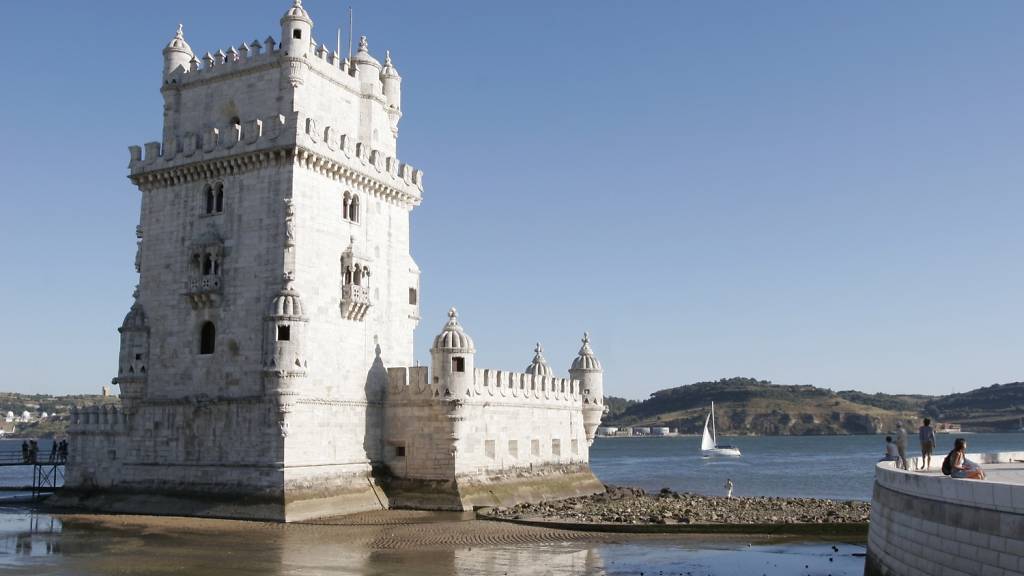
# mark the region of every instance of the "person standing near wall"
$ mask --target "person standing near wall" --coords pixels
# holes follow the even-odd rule
[[[896,444],[899,455],[899,460],[896,465],[905,470],[908,470],[907,449],[908,436],[906,430],[904,429],[902,421],[897,421],[897,433]]]
[[[934,431],[930,425],[930,418],[924,418],[923,423],[924,425],[919,428],[919,438],[922,457],[921,461],[922,465],[918,470],[929,470],[931,457],[936,444],[936,439]]]

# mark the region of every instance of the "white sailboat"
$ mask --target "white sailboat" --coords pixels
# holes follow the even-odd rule
[[[714,406],[712,401],[711,410],[705,422],[701,446],[702,457],[728,456],[737,457],[741,456],[740,450],[732,446],[717,444],[717,434],[715,429],[714,416]],[[710,433],[708,427],[709,421],[711,425]]]

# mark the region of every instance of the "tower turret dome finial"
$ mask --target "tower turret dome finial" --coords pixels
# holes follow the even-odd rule
[[[577,357],[573,360],[571,370],[583,370],[602,371],[601,365],[590,345],[589,333],[585,331],[582,340],[582,345]]]
[[[543,355],[543,349],[539,341],[534,348],[535,355],[531,363],[525,370],[526,373],[538,376],[549,376],[553,375],[553,371]]]
[[[367,37],[363,34],[360,38],[357,52],[353,59],[354,64],[358,67],[367,66],[371,66],[375,68],[373,72],[374,76],[381,70],[381,65],[379,61],[370,54],[369,50]],[[368,71],[364,69],[363,73],[368,73]]]
[[[179,23],[175,35],[162,51],[164,58],[164,74],[168,75],[176,71],[179,67],[186,71],[190,68],[189,63],[194,57],[193,51],[185,39],[183,31],[183,24]]]
[[[440,333],[434,338],[433,351],[454,351],[475,352],[473,340],[464,330],[458,320],[458,312],[454,306],[448,312],[448,320]]]

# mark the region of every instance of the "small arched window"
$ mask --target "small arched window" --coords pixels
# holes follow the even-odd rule
[[[212,186],[207,185],[205,189],[206,214],[213,214],[215,207],[215,194]]]
[[[352,266],[344,266],[344,284],[347,285],[351,284],[353,281]]]
[[[349,209],[349,219],[353,222],[359,222],[360,212],[360,201],[357,195],[353,195]]]
[[[200,346],[199,353],[202,355],[209,355],[214,353],[215,348],[216,330],[215,326],[212,322],[208,321],[203,323],[200,332]]]
[[[363,271],[359,266],[355,266],[352,281],[353,285],[360,286],[362,283]]]
[[[215,213],[222,213],[224,209],[224,188],[222,183],[218,183],[215,188]]]
[[[213,272],[213,259],[210,254],[206,254],[203,263],[202,274],[205,276],[211,275]]]
[[[349,220],[350,218],[351,194],[346,191],[343,195],[343,220]]]

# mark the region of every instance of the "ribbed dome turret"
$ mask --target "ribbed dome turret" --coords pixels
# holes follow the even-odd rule
[[[293,4],[282,17],[281,22],[282,25],[289,21],[299,20],[311,25],[312,21],[305,9],[303,8],[301,0],[294,0]]]
[[[542,354],[543,350],[541,344],[537,342],[535,349],[535,355],[531,363],[525,370],[526,373],[538,376],[549,376],[553,375],[553,371]]]
[[[122,331],[142,331],[148,328],[146,315],[141,305],[136,300],[133,304],[124,319],[120,329]]]
[[[285,286],[272,301],[268,316],[277,317],[281,317],[298,318],[303,316],[303,309],[301,299],[299,294],[292,286],[289,281]]]
[[[163,71],[165,76],[169,75],[179,70],[183,70],[187,71],[190,67],[190,63],[195,57],[189,44],[185,41],[183,33],[183,26],[179,24],[176,34],[163,50],[164,67]]]
[[[386,50],[386,56],[384,66],[381,72],[382,79],[387,78],[400,78],[399,74],[392,62],[389,50]]]
[[[179,24],[177,31],[175,35],[165,48],[165,52],[169,50],[180,51],[188,54],[189,57],[193,56],[193,52],[189,44],[185,40],[183,34],[183,25]]]
[[[365,35],[360,37],[359,46],[357,53],[353,58],[353,62],[357,65],[367,65],[375,67],[378,71],[382,68],[380,62],[369,53],[367,37]]]
[[[583,343],[578,355],[572,362],[571,370],[581,370],[602,371],[601,365],[590,346],[589,335],[585,333],[582,341]]]
[[[465,332],[458,321],[457,315],[457,311],[453,306],[448,313],[449,319],[440,333],[435,338],[432,350],[439,351],[448,351],[475,352],[474,344],[471,338]]]

